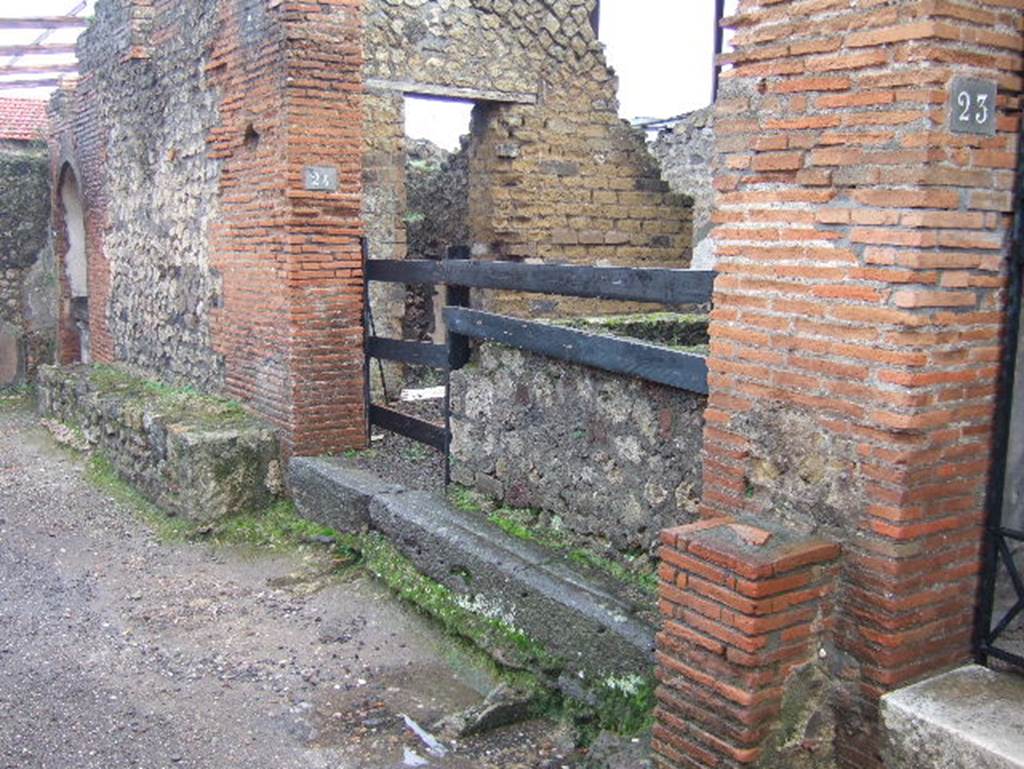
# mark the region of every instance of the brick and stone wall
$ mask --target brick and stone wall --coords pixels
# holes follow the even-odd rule
[[[41,142],[0,142],[0,387],[19,384],[32,379],[38,366],[51,361],[54,345],[56,297],[52,250],[49,234],[50,203],[49,168],[45,147]]]
[[[714,120],[720,154],[715,238],[719,260],[712,328],[702,511],[705,517],[738,516],[835,541],[843,548],[833,624],[823,627],[831,646],[826,698],[836,710],[835,738],[812,743],[805,759],[815,766],[878,767],[877,698],[881,693],[970,658],[1003,311],[1020,112],[1023,8],[1018,0],[865,3],[745,0],[729,24],[737,30]],[[661,749],[662,767],[763,765],[767,735],[723,728],[711,733],[692,730],[698,753]],[[960,74],[998,82],[996,135],[951,134],[949,102],[952,80]],[[781,669],[764,678],[755,670],[740,688],[747,707],[800,684]],[[695,669],[710,649],[701,639],[678,634],[672,641],[673,659]],[[758,670],[771,660],[772,643],[756,643],[748,649]],[[712,645],[712,654],[727,664],[735,654]]]
[[[357,1],[341,0],[319,3],[247,1],[100,0],[94,22],[79,41],[82,82],[54,98],[52,151],[55,186],[70,173],[76,178],[85,212],[90,353],[98,361],[123,361],[168,382],[228,393],[246,402],[281,428],[288,450],[312,452],[358,446],[366,439],[362,425],[360,191],[361,179],[361,18]],[[328,164],[339,169],[339,192],[309,192],[304,189],[303,167]],[[63,281],[62,361],[80,358],[69,288]],[[55,198],[58,257],[68,254],[66,224]]]
[[[497,3],[481,0],[439,10],[437,3],[396,3],[366,0],[366,147],[364,212],[372,258],[405,258],[408,252],[405,222],[403,93],[457,97],[476,102],[469,148],[471,240],[476,258],[533,259],[587,263],[688,266],[691,244],[689,200],[671,193],[645,143],[643,134],[617,117],[616,79],[607,65],[590,19],[595,0],[569,3],[524,2]],[[577,311],[579,302],[533,301],[503,295],[492,299],[492,306],[533,314]],[[376,313],[384,329],[400,329],[403,303],[384,288],[374,294]]]
[[[696,394],[490,343],[479,346],[470,365],[452,374],[453,479],[517,508],[535,508],[558,518],[560,526],[600,550],[636,555],[654,553],[660,529],[695,517],[701,489],[701,445],[706,397]]]

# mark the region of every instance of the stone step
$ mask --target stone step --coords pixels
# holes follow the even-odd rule
[[[886,769],[1024,769],[1024,677],[1012,673],[995,671],[975,665],[970,665],[885,695],[882,700],[881,711],[886,741]]]
[[[528,635],[565,663],[565,673],[578,683],[606,679],[610,676],[650,675],[653,666],[654,628],[640,618],[640,608],[620,595],[615,582],[585,575],[561,554],[511,536],[479,516],[456,509],[437,494],[405,490],[334,458],[296,458],[291,461],[289,472],[290,487],[301,515],[340,531],[353,532],[370,529],[383,533],[420,571],[466,599],[480,613],[502,619]]]

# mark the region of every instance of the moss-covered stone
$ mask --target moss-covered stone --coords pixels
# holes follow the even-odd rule
[[[574,328],[631,338],[677,349],[706,354],[709,341],[709,316],[668,312],[657,313],[637,314],[601,317],[579,318],[565,321],[564,324]]]
[[[34,262],[48,240],[50,205],[49,176],[49,159],[44,145],[40,142],[23,151],[0,150],[0,268],[25,267]]]
[[[609,550],[602,553],[595,550],[587,539],[575,535],[560,525],[559,518],[539,510],[528,508],[514,508],[502,505],[468,488],[456,485],[448,491],[454,502],[459,508],[469,512],[480,512],[506,533],[521,540],[535,542],[550,549],[564,552],[573,562],[590,570],[595,570],[651,595],[657,594],[658,582],[653,563],[641,552],[630,555],[614,550]],[[483,513],[485,508],[491,512]]]
[[[39,377],[39,412],[44,416],[79,425],[87,441],[108,459],[117,474],[162,508],[193,521],[211,521],[266,507],[283,491],[278,448],[275,433],[231,401],[142,379],[114,366],[79,366],[69,368],[43,367]]]

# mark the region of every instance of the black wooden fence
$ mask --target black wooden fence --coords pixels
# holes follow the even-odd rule
[[[386,406],[369,403],[369,425],[396,432],[448,454],[451,436],[449,414],[450,373],[469,362],[469,339],[486,340],[568,361],[704,394],[708,393],[706,359],[702,356],[623,338],[613,338],[549,323],[514,318],[468,308],[470,288],[505,290],[583,298],[679,305],[708,304],[711,300],[715,272],[668,269],[577,266],[557,264],[531,264],[495,261],[470,261],[466,247],[451,248],[446,260],[367,260],[365,280],[413,285],[446,285],[446,304],[443,314],[447,329],[445,345],[376,337],[367,301],[367,374],[371,358],[429,367],[446,372],[445,423],[443,427],[401,413]]]

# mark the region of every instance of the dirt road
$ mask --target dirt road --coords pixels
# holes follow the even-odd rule
[[[25,407],[0,400],[0,769],[369,769],[430,765],[443,769],[507,769],[573,766],[567,730],[546,720],[508,728],[432,754],[402,716],[426,726],[439,716],[478,702],[495,682],[432,626],[367,577],[337,580],[312,593],[304,576],[317,571],[322,554],[270,554],[198,544],[164,543],[133,511],[113,501],[84,478],[84,460],[57,446]]]

